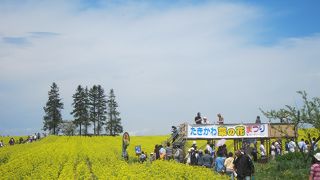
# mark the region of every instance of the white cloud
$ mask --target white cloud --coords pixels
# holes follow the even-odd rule
[[[49,87],[53,81],[58,82],[65,105],[64,118],[70,119],[72,96],[77,85],[87,85],[100,84],[107,90],[114,88],[119,104],[125,130],[132,132],[143,132],[152,134],[169,133],[171,125],[187,121],[191,123],[195,114],[199,111],[213,122],[217,113],[222,113],[225,117],[226,122],[233,123],[238,121],[252,122],[259,113],[258,107],[274,108],[284,104],[293,104],[296,90],[305,89],[312,95],[318,96],[319,86],[315,82],[319,76],[307,76],[311,74],[319,74],[319,56],[320,40],[318,35],[302,38],[286,39],[271,46],[262,46],[253,42],[261,28],[256,26],[258,20],[260,25],[266,16],[260,8],[236,4],[209,4],[158,9],[147,4],[128,4],[112,8],[90,9],[81,12],[71,3],[51,1],[38,3],[30,2],[21,6],[7,6],[7,12],[0,8],[0,23],[6,25],[0,27],[0,37],[28,37],[32,45],[25,47],[11,46],[0,40],[0,87],[17,86],[12,92],[0,90],[1,106],[4,106],[6,101],[15,100],[19,103],[16,108],[23,108],[28,106],[35,111],[30,122],[38,127],[42,125],[42,106],[45,104]],[[45,32],[58,34],[45,38],[30,38],[30,32]],[[13,127],[21,121],[23,114],[13,116],[14,122],[6,127]],[[0,114],[0,121],[4,118]]]

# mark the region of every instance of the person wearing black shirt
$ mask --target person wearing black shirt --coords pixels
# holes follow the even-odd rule
[[[200,113],[201,112],[198,112],[196,117],[195,118],[195,123],[197,124],[201,124],[202,123],[202,119]]]
[[[251,159],[248,155],[244,153],[239,150],[238,149],[235,153],[237,157],[234,161],[234,167],[236,171],[237,175],[237,179],[240,180],[251,179],[251,177],[254,173],[254,165]]]

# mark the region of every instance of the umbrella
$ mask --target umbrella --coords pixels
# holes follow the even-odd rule
[[[218,147],[224,145],[226,141],[226,139],[221,139],[216,143],[216,147]]]

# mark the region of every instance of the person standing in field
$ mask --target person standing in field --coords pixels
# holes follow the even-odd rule
[[[150,163],[151,163],[156,160],[156,158],[155,154],[151,152],[150,155],[149,159]]]
[[[211,155],[213,157],[214,152],[213,149],[210,144],[210,141],[208,141],[206,147],[206,148],[208,151],[209,155]]]
[[[154,153],[157,160],[158,159],[160,158],[159,150],[159,146],[160,145],[156,144],[154,149]]]
[[[4,147],[4,144],[2,139],[0,142],[0,147]]]
[[[193,141],[193,143],[191,147],[195,149],[193,150],[197,150],[197,146],[196,141]]]
[[[218,119],[217,122],[219,125],[224,124],[224,119],[220,113],[218,114],[217,115]]]
[[[304,151],[306,148],[306,144],[303,138],[302,137],[301,141],[298,142],[299,151],[301,152],[305,152]]]
[[[275,142],[276,154],[276,156],[281,155],[281,141],[279,138],[278,141]]]
[[[161,145],[159,147],[159,151],[160,159],[163,160],[164,160],[166,155],[166,151],[164,147]]]
[[[195,118],[195,123],[198,124],[202,124],[202,120],[200,112],[198,112],[196,117]]]
[[[318,147],[318,143],[319,142],[315,143],[316,139],[317,138],[313,137],[311,143],[312,146],[313,144],[313,150],[316,151]]]
[[[313,157],[312,160],[310,170],[309,180],[319,180],[320,178],[320,153],[316,153]]]
[[[261,159],[264,159],[266,156],[266,151],[264,145],[264,141],[262,140],[261,139],[260,150]]]
[[[165,149],[166,152],[165,157],[166,160],[170,160],[173,159],[173,150],[171,146],[170,148],[170,142],[167,142],[167,145]]]
[[[295,142],[293,138],[292,138],[290,142],[289,141],[288,146],[289,152],[295,152],[296,147],[297,147]]]
[[[253,158],[254,162],[257,162],[257,154],[258,156],[257,147],[257,143],[254,143],[254,147],[252,149],[251,154]]]
[[[190,165],[197,165],[197,155],[196,151],[193,147],[189,148],[191,149],[190,156]]]
[[[238,150],[235,152],[236,158],[234,161],[234,167],[237,175],[237,179],[240,180],[250,180],[252,175],[254,174],[254,165],[250,157],[239,150]]]
[[[306,144],[304,151],[306,153],[308,153],[309,152],[311,148],[310,144],[308,140],[305,140],[305,144]]]
[[[274,160],[276,155],[276,151],[275,142],[272,142],[270,149],[271,153],[272,160]]]
[[[15,143],[14,137],[13,139],[12,137],[9,141],[10,146],[11,145],[14,145]]]
[[[229,151],[227,159],[225,160],[224,165],[226,169],[226,174],[231,177],[231,180],[234,180],[234,163],[233,165],[234,159],[233,154],[234,153],[230,152]]]
[[[175,161],[182,163],[184,158],[182,149],[181,149],[179,145],[176,146],[176,152],[175,150],[174,157]]]

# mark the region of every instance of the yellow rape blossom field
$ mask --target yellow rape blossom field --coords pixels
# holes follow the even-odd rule
[[[217,174],[211,169],[200,167],[193,167],[173,161],[166,161],[158,160],[151,163],[147,162],[142,164],[137,162],[134,149],[135,145],[141,145],[143,151],[149,154],[153,151],[155,144],[159,144],[165,140],[168,136],[155,136],[131,137],[131,141],[127,150],[130,158],[129,163],[121,159],[121,147],[122,137],[82,137],[76,136],[72,137],[60,136],[50,136],[38,141],[27,144],[19,144],[12,146],[7,146],[0,149],[0,179],[93,179],[228,179],[228,177]]]

